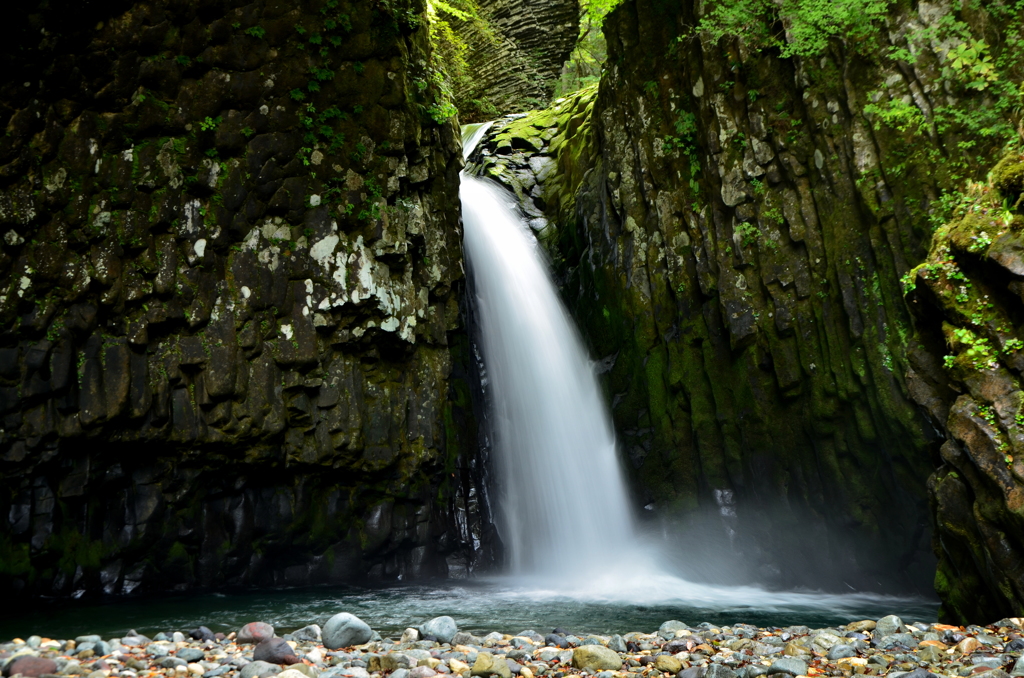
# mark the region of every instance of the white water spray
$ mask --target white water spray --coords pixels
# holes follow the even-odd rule
[[[499,475],[499,525],[516,574],[562,575],[586,569],[587,563],[599,563],[625,547],[632,541],[633,527],[624,481],[618,464],[614,432],[589,357],[569,315],[559,299],[539,245],[511,203],[510,193],[488,181],[463,175],[461,187],[465,250],[471,275],[482,350],[493,408],[494,446]],[[467,149],[486,132],[486,127],[468,131]]]
[[[851,619],[871,608],[890,611],[932,603],[918,599],[859,593],[841,595],[812,592],[768,591],[756,586],[724,586],[692,582],[671,574],[657,548],[648,548],[636,535],[622,471],[618,462],[613,428],[583,343],[557,293],[540,246],[518,212],[512,195],[495,183],[463,174],[461,182],[465,253],[471,277],[481,345],[491,399],[495,453],[499,483],[498,510],[502,537],[511,555],[513,575],[540,575],[525,587],[505,588],[509,582],[498,579],[499,588],[482,594],[481,605],[517,605],[523,602],[652,605],[682,605],[727,611],[804,611],[824,608]],[[465,126],[463,137],[465,158],[485,134],[490,124]],[[732,504],[720,497],[720,505]]]

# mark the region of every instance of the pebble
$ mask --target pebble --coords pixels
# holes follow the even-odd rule
[[[455,619],[440,617],[406,629],[401,637],[381,638],[355,616],[342,612],[321,628],[314,623],[280,637],[264,638],[257,646],[245,641],[271,632],[268,624],[254,623],[225,638],[203,626],[186,634],[178,631],[155,634],[152,640],[134,631],[117,640],[86,634],[67,641],[37,636],[0,644],[0,663],[4,676],[80,676],[84,678],[433,678],[439,677],[523,678],[758,678],[767,674],[780,678],[884,676],[888,678],[1024,678],[1024,630],[1019,619],[1005,619],[986,627],[907,623],[894,615],[819,630],[801,626],[763,629],[744,625],[718,626],[670,620],[651,633],[634,632],[608,636],[569,633],[559,628],[545,635],[529,629],[513,635],[492,632],[481,637],[458,629]]]
[[[183,648],[178,650],[176,655],[178,658],[187,662],[193,662],[198,661],[204,658],[205,654],[203,650],[195,648]]]
[[[270,676],[278,674],[281,670],[280,666],[263,661],[253,661],[243,666],[240,673],[241,678],[267,678]]]

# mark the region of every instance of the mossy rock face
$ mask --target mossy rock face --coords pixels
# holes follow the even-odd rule
[[[10,48],[0,58],[9,76],[0,79],[0,269],[0,512],[10,517],[0,528],[0,593],[13,594],[125,593],[197,586],[296,584],[446,575],[449,557],[465,575],[479,558],[452,519],[480,476],[452,477],[476,452],[448,423],[474,428],[471,399],[455,396],[453,347],[467,342],[458,307],[464,289],[458,210],[459,147],[454,122],[439,125],[425,113],[438,94],[418,70],[430,52],[423,2],[309,2],[206,7],[155,0],[67,9],[27,3],[10,16]],[[488,523],[471,507],[477,538]]]
[[[917,340],[932,350],[932,361],[922,359],[922,351],[912,365],[913,395],[937,427],[943,427],[948,437],[941,449],[941,465],[928,481],[936,532],[933,538],[939,561],[934,584],[943,602],[941,618],[961,623],[1015,614],[1024,608],[1024,575],[1019,544],[1024,543],[1024,441],[1020,430],[1024,419],[1024,391],[1020,390],[1024,367],[1024,336],[1017,324],[1024,307],[1019,279],[1024,273],[1021,240],[1022,215],[1017,207],[1006,207],[1007,192],[1018,191],[1015,176],[1020,154],[1013,152],[1002,159],[990,173],[991,184],[975,184],[962,193],[949,223],[936,231],[928,258],[907,275],[907,287],[918,330]]]
[[[1005,196],[1012,201],[1016,201],[1024,189],[1024,157],[1018,152],[1012,151],[1004,156],[991,171],[991,184]]]
[[[873,117],[872,108],[912,100],[919,85],[936,92],[943,88],[937,67],[923,84],[894,77],[887,61],[870,53],[832,51],[801,62],[694,41],[680,46],[677,27],[697,23],[690,4],[625,2],[605,22],[610,58],[601,86],[516,120],[500,120],[478,154],[480,164],[505,168],[497,177],[515,190],[512,178],[532,162],[549,157],[556,169],[528,195],[524,208],[553,261],[557,278],[595,358],[608,367],[603,377],[638,506],[685,537],[727,531],[742,580],[829,587],[932,592],[936,558],[925,526],[933,520],[926,480],[934,470],[944,419],[926,423],[917,404],[925,374],[941,368],[943,347],[916,337],[900,279],[928,255],[933,229],[928,213],[942,209],[935,197],[984,176],[1001,143],[966,125],[946,125],[938,136],[916,135]],[[1018,221],[991,211],[960,215],[947,237],[1014,271]],[[959,85],[940,104],[964,112],[992,106],[982,93]],[[529,138],[535,120],[552,130],[549,143],[535,152],[511,148],[512,135]],[[944,589],[961,601],[970,600],[980,579],[967,577]],[[983,2],[978,15],[954,17],[980,29],[999,8]],[[945,57],[924,41],[914,45],[923,62],[942,64]],[[986,312],[984,294],[1000,291],[975,285],[978,295],[964,313]],[[893,6],[889,26],[917,19],[907,6]],[[1000,327],[1008,316],[989,313],[986,319]],[[958,605],[970,615],[994,607]]]
[[[579,34],[580,4],[578,0],[548,0],[538,3],[528,3],[515,0],[490,0],[479,3],[480,15],[487,27],[483,32],[475,22],[452,21],[454,31],[469,45],[466,53],[467,77],[455,82],[455,96],[463,123],[492,119],[498,115],[526,111],[550,99],[561,70],[576,45]]]

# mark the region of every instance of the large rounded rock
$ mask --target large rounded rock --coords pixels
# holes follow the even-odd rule
[[[286,641],[281,638],[273,638],[263,641],[257,644],[253,652],[253,661],[262,661],[274,664],[285,665],[289,665],[299,663],[300,661]]]
[[[371,640],[373,633],[369,626],[356,616],[346,612],[342,612],[331,617],[324,626],[322,630],[323,645],[330,650],[336,650],[347,647],[364,644]]]
[[[605,670],[619,670],[622,666],[622,660],[617,652],[601,645],[584,645],[573,650],[572,663],[573,667],[581,670],[586,669],[595,672]]]
[[[433,636],[441,643],[450,643],[458,631],[458,628],[453,618],[449,616],[439,616],[428,621],[419,627],[419,631],[424,636]]]
[[[880,619],[876,622],[876,626],[874,630],[874,636],[876,639],[897,633],[901,630],[903,623],[901,619],[895,615],[889,615]]]
[[[275,633],[274,627],[269,624],[262,622],[251,622],[242,627],[237,633],[236,638],[236,643],[243,644],[256,644],[274,637]]]
[[[13,676],[19,674],[28,677],[37,678],[44,674],[53,674],[57,673],[57,664],[51,659],[32,656],[24,656],[16,659],[8,664],[4,672],[4,676]]]

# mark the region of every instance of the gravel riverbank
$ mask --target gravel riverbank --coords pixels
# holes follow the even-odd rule
[[[202,627],[187,632],[169,631],[150,638],[134,633],[113,640],[87,635],[64,641],[34,636],[0,644],[0,665],[4,676],[112,678],[406,678],[432,678],[446,674],[499,678],[584,675],[613,678],[736,678],[864,675],[915,678],[988,674],[982,678],[1024,677],[1024,629],[1021,618],[1003,619],[994,625],[959,627],[941,624],[905,623],[895,615],[817,630],[798,625],[785,628],[762,628],[741,624],[722,626],[666,621],[655,633],[633,632],[613,636],[575,635],[559,628],[549,632],[523,631],[515,635],[491,633],[481,638],[459,630],[451,617],[438,617],[407,631],[399,638],[382,638],[356,616],[343,612],[329,619],[322,628],[315,623],[279,637],[270,625],[256,621],[226,636]]]

